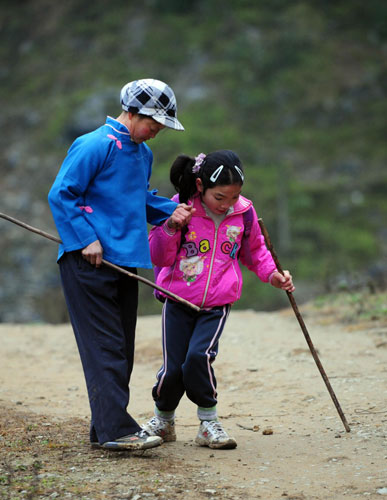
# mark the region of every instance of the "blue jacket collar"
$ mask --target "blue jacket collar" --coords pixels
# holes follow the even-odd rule
[[[122,134],[130,138],[130,134],[128,128],[123,124],[116,119],[113,118],[109,116],[107,116],[106,121],[106,125],[112,128],[113,131],[117,133]]]

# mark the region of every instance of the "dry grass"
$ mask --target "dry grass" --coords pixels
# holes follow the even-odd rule
[[[172,458],[161,448],[144,452],[129,453],[123,452],[110,452],[98,449],[91,449],[88,440],[88,425],[85,420],[74,418],[57,423],[35,414],[17,412],[5,409],[0,414],[0,494],[1,500],[49,498],[104,499],[133,499],[145,494],[146,498],[175,498],[185,490],[185,482],[189,483],[193,479],[188,468]],[[167,484],[160,477],[173,477]],[[194,480],[189,486],[192,491],[194,484]],[[186,498],[191,498],[189,493]]]

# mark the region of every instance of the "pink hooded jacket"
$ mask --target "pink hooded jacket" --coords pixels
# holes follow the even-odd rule
[[[217,229],[214,222],[205,212],[198,193],[189,202],[196,210],[188,226],[188,230],[185,236],[185,242],[181,247],[181,231],[171,231],[166,224],[151,229],[149,236],[152,263],[163,268],[157,276],[157,284],[202,308],[209,308],[233,303],[239,299],[242,291],[242,275],[238,259],[259,277],[264,282],[268,282],[271,274],[277,269],[270,253],[267,249],[258,222],[256,213],[253,208],[253,219],[249,241],[252,265],[248,265],[242,243],[242,237],[244,229],[242,214],[252,206],[252,202],[241,195],[235,205],[233,213],[226,216]],[[179,196],[175,195],[172,200],[179,202]]]

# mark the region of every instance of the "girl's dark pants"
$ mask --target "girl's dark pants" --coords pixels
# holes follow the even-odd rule
[[[138,281],[106,266],[95,267],[82,258],[81,250],[64,254],[59,263],[62,283],[71,321],[79,351],[86,381],[91,411],[90,442],[97,441],[102,444],[139,431],[140,427],[126,410],[129,400],[129,382],[133,366],[135,333],[138,299]],[[131,268],[132,274],[137,271]]]
[[[230,310],[230,304],[198,312],[171,300],[166,300],[163,308],[162,323],[163,365],[157,375],[157,380],[152,392],[157,408],[161,411],[174,411],[185,391],[188,398],[197,405],[204,408],[210,408],[217,404],[216,379],[212,365],[218,352],[218,343]]]

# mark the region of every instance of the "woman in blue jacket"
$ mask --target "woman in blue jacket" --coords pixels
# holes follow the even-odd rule
[[[165,127],[177,130],[184,130],[176,115],[176,98],[171,88],[160,80],[144,79],[128,83],[121,89],[121,103],[123,110],[116,120],[108,116],[105,124],[92,132],[77,138],[70,148],[51,189],[48,198],[57,229],[62,241],[58,255],[62,284],[85,375],[91,411],[90,442],[108,449],[144,449],[157,446],[163,442],[159,437],[149,436],[127,412],[129,397],[129,382],[133,365],[135,332],[138,298],[138,281],[106,266],[100,266],[103,258],[134,273],[137,267],[151,268],[147,229],[147,224],[160,225],[174,212],[183,225],[190,219],[190,208],[186,204],[179,205],[148,190],[153,158],[152,152],[144,142],[154,137]]]

